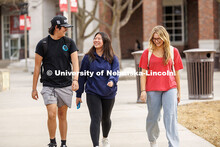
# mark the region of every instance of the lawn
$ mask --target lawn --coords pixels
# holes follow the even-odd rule
[[[183,105],[178,106],[178,121],[179,123],[187,128],[194,133],[208,141],[217,147],[220,147],[220,101],[211,101],[207,102],[200,102]]]

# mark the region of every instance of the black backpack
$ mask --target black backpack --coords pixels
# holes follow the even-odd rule
[[[46,56],[48,48],[48,40],[49,36],[46,37],[42,39],[42,44],[44,55],[43,59],[45,56]],[[45,79],[47,75],[46,75],[44,70],[43,63],[41,65],[41,70],[40,74],[41,74],[40,82],[42,83]],[[71,45],[71,39],[65,36],[62,38],[64,39],[64,43],[68,48],[69,49]],[[68,52],[63,52],[63,53],[70,63],[72,63],[71,60],[70,54],[68,49]]]

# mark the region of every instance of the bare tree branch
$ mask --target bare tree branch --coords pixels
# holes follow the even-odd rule
[[[136,5],[132,11],[132,14],[135,10],[136,12],[136,8],[137,9],[142,5],[143,1],[144,0],[140,0],[140,2]]]
[[[129,20],[131,16],[131,14],[133,14],[137,8],[139,8],[143,2],[143,0],[140,0],[140,1],[132,10],[133,0],[131,0],[131,2],[128,7],[127,9],[127,13],[124,19],[121,21],[120,26],[121,27],[122,27],[127,24],[127,23]]]
[[[105,6],[109,7],[112,11],[113,9],[113,8],[111,4],[105,0],[95,0],[93,1],[99,2],[103,2]]]
[[[92,13],[95,15],[98,4],[98,2],[96,1],[93,8]]]
[[[105,0],[102,0],[104,4],[105,5],[111,9],[112,11],[113,9],[113,8],[111,4]]]
[[[96,13],[97,5],[98,5],[98,2],[96,1],[93,8],[93,10],[91,12],[92,15],[95,16]],[[91,23],[93,21],[93,18],[91,16],[90,19],[87,22],[86,24],[88,23],[88,24]],[[90,15],[87,15],[87,17]],[[86,25],[87,26],[87,25]]]
[[[80,15],[81,17],[81,13],[80,9],[79,10],[76,14],[75,12],[74,14],[77,18],[79,20],[81,19]],[[80,7],[79,2],[78,0],[77,3],[78,8],[80,8]]]
[[[113,0],[114,4],[115,4],[120,1],[122,0]]]
[[[129,20],[134,11],[140,7],[143,2],[143,0],[135,0],[138,3],[134,6],[133,7],[134,0],[93,0],[93,1],[97,3],[91,11],[86,10],[85,3],[83,3],[85,7],[79,7],[79,13],[76,18],[78,19],[79,27],[79,34],[77,39],[78,44],[82,45],[79,47],[83,48],[83,41],[87,38],[93,34],[99,29],[100,25],[101,24],[105,26],[110,32],[112,39],[112,45],[120,59],[121,57],[120,36],[120,28],[124,26]],[[85,32],[92,20],[95,20],[99,22],[99,23],[94,30],[88,31],[91,32],[86,35]],[[102,12],[103,13],[99,15],[98,19],[95,15],[99,2],[103,2],[102,3],[104,7],[99,8]],[[110,20],[106,17],[106,13],[110,14],[111,16]],[[122,21],[121,18],[123,12],[125,13],[125,16]],[[83,0],[83,1],[87,2],[84,0]],[[127,10],[126,11],[126,12],[123,11]]]
[[[121,9],[121,13],[125,10],[130,2],[130,0],[128,0],[122,5]]]
[[[85,0],[83,0],[83,9],[86,9],[86,5]]]
[[[89,37],[95,33],[99,28],[99,25],[97,25],[97,26],[92,32],[87,35],[83,36],[85,37],[85,39]]]
[[[85,12],[89,15],[95,20],[103,24],[109,29],[111,29],[111,26],[107,23],[95,17],[92,13],[87,10],[81,10]]]
[[[89,24],[93,21],[93,19],[90,15],[90,19],[86,22],[85,23],[84,28],[85,30],[83,30],[83,35],[85,32],[85,31]],[[93,9],[91,13],[94,17],[95,16],[98,3],[97,0],[94,5]],[[89,16],[88,14],[87,16]]]
[[[81,17],[77,14],[74,15],[78,18],[76,19],[81,19]],[[78,11],[78,13],[79,13],[79,12]]]

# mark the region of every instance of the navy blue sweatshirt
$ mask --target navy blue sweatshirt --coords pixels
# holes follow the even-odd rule
[[[79,88],[76,92],[76,97],[81,98],[81,96],[84,91],[84,85],[85,87],[85,91],[86,93],[100,96],[104,99],[112,99],[115,97],[117,90],[117,84],[119,76],[119,62],[116,56],[115,55],[112,64],[105,60],[103,56],[100,57],[96,52],[94,54],[96,58],[94,61],[89,61],[89,56],[85,55],[82,61],[79,76]],[[112,87],[107,86],[107,84],[110,80],[114,83]],[[85,85],[86,82],[86,87]]]

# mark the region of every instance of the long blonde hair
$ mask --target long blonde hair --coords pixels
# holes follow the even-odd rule
[[[163,41],[164,54],[163,56],[164,64],[167,65],[171,57],[170,52],[170,42],[169,35],[166,29],[162,26],[158,25],[159,26],[156,26],[152,29],[151,34],[149,41],[149,49],[153,51],[156,47],[156,46],[153,41],[153,37],[156,32]]]

